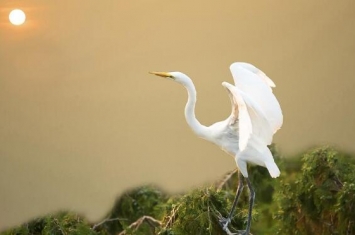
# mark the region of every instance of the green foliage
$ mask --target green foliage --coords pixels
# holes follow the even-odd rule
[[[214,187],[205,187],[207,188],[196,189],[183,196],[170,201],[167,214],[163,221],[163,228],[160,234],[168,235],[177,234],[224,234],[220,227],[219,220],[222,216],[226,217],[228,213],[234,198],[230,193],[224,190],[218,190]],[[247,216],[247,210],[240,210],[232,219],[231,227],[242,227]]]
[[[282,173],[280,178],[272,179],[265,168],[256,166],[249,166],[250,179],[256,192],[256,203],[253,211],[252,234],[319,234],[323,235],[338,234],[355,235],[355,158],[338,152],[331,148],[325,147],[312,150],[297,158],[280,158],[274,146],[270,147]],[[187,234],[218,235],[226,234],[220,229],[219,218],[227,216],[233,201],[238,182],[238,173],[228,175],[214,186],[204,187],[192,190],[182,195],[168,195],[153,186],[146,186],[134,189],[121,196],[103,221],[91,224],[81,217],[73,213],[63,212],[36,219],[19,227],[0,233],[2,235],[96,235],[183,235]],[[245,228],[248,207],[249,195],[247,187],[245,187],[230,227],[233,231]]]
[[[355,197],[355,167],[353,163],[353,159],[330,148],[326,147],[316,149],[305,154],[302,158],[303,163],[302,168],[295,181],[291,181],[287,180],[287,176],[283,177],[279,192],[277,196],[279,206],[279,210],[276,218],[279,220],[279,234],[320,234],[324,235],[331,234],[354,234],[355,211],[353,205]]]
[[[143,216],[150,216],[155,218],[159,220],[163,218],[165,210],[165,204],[168,199],[167,195],[163,193],[159,190],[151,186],[144,186],[133,190],[126,193],[117,200],[107,218],[113,220],[104,224],[103,227],[111,234],[116,234],[126,229],[127,230],[128,226]],[[154,232],[149,225],[143,225],[140,229],[140,234],[154,234]]]
[[[93,231],[88,223],[82,218],[75,214],[65,212],[61,212],[54,215],[50,215],[42,218],[36,219],[17,228],[1,233],[1,235],[53,235],[78,235],[85,234],[89,235],[100,234],[105,234],[103,233],[97,233]]]

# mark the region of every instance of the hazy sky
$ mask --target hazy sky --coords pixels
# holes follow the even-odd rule
[[[215,180],[235,167],[234,159],[212,144],[195,137],[185,122],[183,112],[187,96],[183,87],[148,74],[148,71],[181,71],[192,77],[198,91],[197,116],[203,124],[208,125],[226,118],[230,113],[229,97],[220,83],[224,81],[233,82],[228,66],[235,61],[245,61],[255,64],[274,80],[277,86],[274,92],[280,102],[284,115],[284,126],[273,139],[283,155],[292,155],[312,146],[327,143],[351,152],[355,152],[355,76],[355,0],[334,1],[310,0],[289,1],[279,0],[171,1],[162,0],[120,1],[94,1],[0,0],[0,229],[20,223],[32,217],[61,209],[70,209],[85,214],[91,219],[98,219],[106,213],[117,196],[125,190],[146,183],[154,183],[171,192],[177,192]],[[27,22],[18,28],[8,23],[8,13],[14,8],[22,8],[27,14]]]

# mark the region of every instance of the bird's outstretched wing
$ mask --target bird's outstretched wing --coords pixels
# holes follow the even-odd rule
[[[252,65],[247,63],[233,63],[230,67],[235,82],[235,86],[223,81],[222,85],[227,89],[232,105],[232,113],[229,120],[231,125],[238,123],[239,137],[239,149],[244,150],[247,145],[250,138],[252,137],[258,141],[266,145],[271,144],[273,135],[281,126],[283,121],[282,111],[278,102],[272,91],[271,87],[275,86],[271,79],[266,76],[263,72]]]
[[[242,92],[239,90],[234,86],[226,82],[221,83],[227,90],[231,101],[232,107],[232,113],[230,117],[230,125],[238,125],[239,135],[239,149],[241,150],[245,149],[245,148],[252,133],[252,121],[249,114],[248,107],[243,96]]]
[[[272,129],[274,135],[277,130],[281,128],[283,121],[283,117],[281,109],[279,104],[277,100],[272,91],[271,87],[275,87],[274,82],[269,78],[260,70],[254,66],[248,63],[236,62],[231,65],[230,68],[235,84],[238,89],[246,94],[258,107],[262,112],[267,121]]]
[[[230,67],[230,68],[233,74],[234,67],[240,66],[259,76],[269,87],[276,87],[275,83],[262,71],[253,65],[245,62],[234,62]]]
[[[267,145],[271,143],[272,139],[273,133],[272,129],[266,117],[263,112],[258,105],[258,104],[253,101],[249,95],[244,92],[237,87],[225,82],[221,84],[227,89],[232,105],[232,113],[230,117],[230,125],[238,125],[239,135],[239,148],[241,151],[245,149],[247,145],[249,140],[252,136],[257,137],[258,140]]]

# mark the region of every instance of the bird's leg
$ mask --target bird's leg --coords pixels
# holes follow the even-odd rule
[[[233,203],[232,208],[230,212],[228,217],[229,219],[230,221],[234,213],[238,202],[242,191],[243,191],[244,186],[243,182],[243,178],[242,174],[238,171],[238,181],[239,181],[237,190],[235,198]]]
[[[231,218],[232,218],[234,213],[239,199],[244,186],[243,181],[243,177],[239,170],[238,172],[238,181],[239,181],[237,190],[231,210],[227,218],[222,218],[220,219],[220,223],[222,227],[223,230],[227,232],[229,223],[231,222]]]
[[[247,226],[245,231],[246,232],[244,233],[248,235],[250,232],[251,223],[252,215],[252,211],[254,203],[255,196],[255,192],[254,189],[253,189],[250,181],[249,178],[246,178],[246,180],[249,190],[250,195],[249,202],[249,208],[248,215]]]

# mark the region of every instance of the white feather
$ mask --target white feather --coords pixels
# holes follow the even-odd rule
[[[257,104],[264,114],[272,129],[274,134],[282,125],[283,121],[283,117],[281,109],[279,104],[270,87],[270,82],[274,87],[274,84],[262,71],[251,65],[246,63],[233,63],[230,68],[236,87],[247,94],[253,102]],[[269,80],[269,83],[264,81]]]

